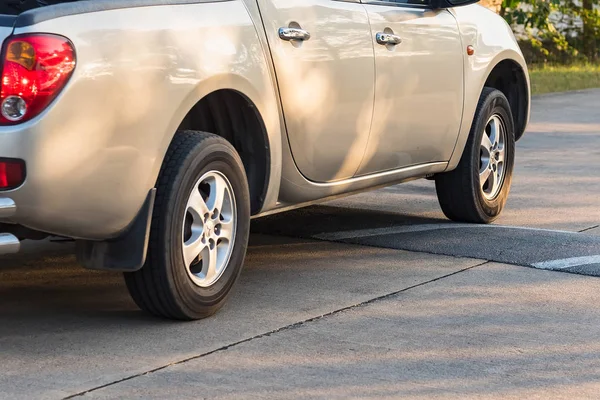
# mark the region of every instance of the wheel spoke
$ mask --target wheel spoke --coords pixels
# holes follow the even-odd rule
[[[499,121],[497,117],[495,117],[491,119],[490,124],[490,140],[492,144],[492,148],[494,148],[498,146],[500,138],[500,129],[501,129]]]
[[[492,174],[492,170],[488,167],[487,166],[480,174],[480,185],[482,189],[484,187],[486,182],[490,179],[490,175],[494,175]]]
[[[489,154],[493,151],[492,150],[493,145],[491,141],[486,132],[483,133],[483,134],[481,146],[484,151]]]
[[[498,154],[497,162],[500,163],[504,163],[505,157],[505,150],[503,149],[501,149]]]
[[[223,204],[226,196],[228,195],[228,191],[226,183],[221,177],[215,177],[210,185],[211,187],[210,202],[211,200],[210,209],[211,212],[215,212],[215,210],[222,211]]]
[[[234,231],[234,226],[233,221],[229,220],[231,221],[222,221],[220,224],[219,237],[226,240],[231,241],[234,234],[233,229]]]
[[[188,269],[195,260],[196,260],[206,247],[206,243],[202,242],[202,237],[203,237],[201,233],[193,232],[192,239],[188,240],[183,246],[183,253],[185,265]]]
[[[203,258],[202,256],[203,264],[203,270],[205,273],[205,280],[212,281],[217,273],[218,252],[216,242],[212,247],[206,246],[203,252]]]
[[[490,174],[490,194],[494,194],[497,193],[497,190],[500,183],[499,174],[498,172],[494,172]]]
[[[197,188],[193,190],[188,202],[188,208],[194,211],[201,220],[204,215],[210,213],[210,211],[208,207],[199,190]]]
[[[491,155],[485,155],[487,156],[482,156],[480,162],[480,176],[484,171],[489,169],[491,164]]]

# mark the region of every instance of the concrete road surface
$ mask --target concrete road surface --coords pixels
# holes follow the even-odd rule
[[[76,265],[70,244],[28,243],[24,253],[0,259],[0,399],[81,397],[86,398],[427,398],[595,398],[600,391],[600,307],[600,215],[600,161],[600,90],[536,97],[529,132],[518,144],[517,165],[509,207],[493,227],[452,224],[441,215],[432,182],[418,181],[254,221],[252,240],[244,273],[228,305],[214,317],[194,323],[179,323],[149,318],[134,307],[118,274],[85,271]]]

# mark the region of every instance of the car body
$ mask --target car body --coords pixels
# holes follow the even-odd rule
[[[40,33],[68,38],[76,52],[76,66],[68,82],[47,108],[27,122],[0,126],[0,158],[24,160],[27,178],[16,188],[0,191],[0,232],[6,231],[4,252],[16,250],[15,241],[40,233],[70,237],[92,246],[118,240],[129,234],[138,220],[149,221],[148,200],[155,187],[166,153],[177,131],[191,129],[216,133],[228,140],[240,154],[248,180],[252,216],[258,217],[343,195],[452,171],[460,162],[483,87],[495,87],[507,96],[514,120],[516,139],[523,135],[529,116],[529,80],[525,60],[508,25],[491,11],[477,4],[436,8],[427,3],[361,0],[137,0],[107,0],[59,4],[0,18],[0,40]],[[280,28],[311,34],[308,40],[289,39]],[[87,267],[99,267],[88,259]]]

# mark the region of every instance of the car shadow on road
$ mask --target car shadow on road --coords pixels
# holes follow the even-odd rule
[[[16,324],[37,321],[36,325],[40,328],[44,320],[50,321],[56,318],[76,319],[117,318],[122,317],[142,321],[147,318],[137,311],[134,304],[128,297],[120,274],[85,270],[78,265],[72,252],[72,246],[62,249],[57,249],[48,254],[25,255],[20,263],[15,259],[2,263],[0,270],[0,319],[11,322],[0,327],[0,336],[17,328]]]
[[[15,334],[21,324],[29,325],[25,321],[36,321],[33,325],[38,327],[43,320],[51,321],[56,318],[96,320],[102,325],[109,319],[125,321],[129,324],[145,324],[168,323],[140,312],[127,293],[121,274],[84,270],[75,262],[73,243],[55,244],[46,241],[39,244],[26,240],[22,254],[0,257],[0,319],[11,322],[0,327],[0,337],[11,332]],[[412,224],[435,223],[440,220],[385,212],[326,206],[315,206],[253,221],[250,247],[276,246],[303,242],[301,238],[306,238],[321,232],[377,228]],[[321,254],[322,257],[335,257],[335,254]],[[295,254],[302,249],[296,247]],[[309,251],[305,257],[310,258]]]
[[[251,232],[270,235],[280,235],[292,237],[311,237],[323,233],[328,233],[344,231],[364,230],[412,225],[444,223],[450,222],[440,217],[421,217],[416,215],[390,212],[389,211],[342,207],[327,205],[318,205],[269,216],[253,220]]]

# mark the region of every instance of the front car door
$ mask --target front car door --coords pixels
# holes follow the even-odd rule
[[[360,165],[368,140],[373,111],[375,74],[373,57],[373,47],[367,13],[360,0],[258,0],[272,55],[280,91],[288,137],[295,162],[302,174],[310,180],[318,182],[328,182],[352,177]]]
[[[358,172],[361,175],[432,162],[446,161],[450,159],[460,129],[463,103],[463,48],[457,22],[449,10],[433,10],[427,7],[427,0],[362,0],[369,15],[375,47],[376,81],[375,107],[370,139],[366,153]]]

